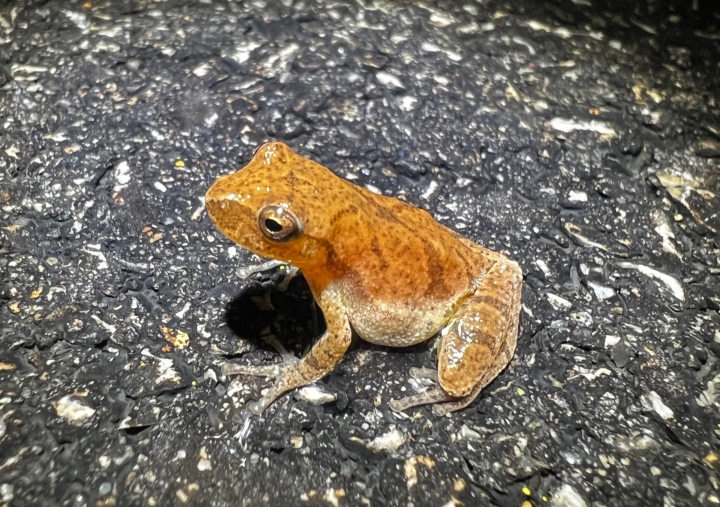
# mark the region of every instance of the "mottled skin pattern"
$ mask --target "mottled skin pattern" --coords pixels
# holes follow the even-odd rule
[[[271,375],[277,380],[267,394],[251,408],[258,414],[283,393],[317,380],[333,370],[350,345],[352,329],[366,341],[387,346],[402,347],[419,343],[441,332],[437,374],[423,374],[437,379],[439,386],[429,392],[390,402],[392,408],[399,411],[418,404],[444,402],[434,406],[435,413],[442,414],[465,407],[509,362],[516,347],[522,278],[520,266],[505,257],[469,241],[435,221],[430,214],[398,200],[378,195],[345,181],[322,166],[293,152],[287,145],[277,142],[261,146],[245,168],[218,179],[206,193],[206,206],[211,219],[226,236],[252,252],[289,263],[301,269],[326,319],[327,331],[304,358],[281,369],[224,364],[226,374]],[[292,233],[282,240],[269,237],[268,227],[281,226],[264,220],[278,209]]]

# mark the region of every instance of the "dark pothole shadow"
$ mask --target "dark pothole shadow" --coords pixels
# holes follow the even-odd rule
[[[324,332],[326,328],[322,312],[316,304],[305,279],[301,276],[294,277],[284,292],[277,288],[283,277],[283,273],[279,271],[258,281],[251,283],[226,305],[224,318],[226,325],[238,338],[246,341],[251,346],[250,355],[258,351],[265,361],[276,355],[276,351],[268,342],[268,337],[275,337],[284,348],[298,357],[302,357],[311,346]]]
[[[295,277],[284,292],[277,289],[283,278],[282,272],[278,272],[250,284],[227,304],[224,317],[226,324],[233,334],[247,343],[250,347],[249,351],[236,354],[228,354],[223,357],[232,361],[257,364],[269,364],[280,359],[278,352],[268,341],[269,336],[274,337],[280,345],[298,358],[304,357],[326,330],[326,324],[322,311],[315,302],[307,283],[301,275]],[[389,347],[371,343],[361,339],[354,330],[352,342],[343,359],[328,376],[344,376],[348,370],[346,362],[362,351],[387,355],[394,362],[408,369],[412,366],[423,366],[432,367],[436,365],[435,347],[438,335],[418,344],[407,347]]]

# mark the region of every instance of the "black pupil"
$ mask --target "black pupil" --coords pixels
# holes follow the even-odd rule
[[[279,222],[273,219],[267,218],[269,219],[265,219],[264,224],[265,222],[265,226],[269,231],[277,233],[281,231],[283,227],[282,226]]]

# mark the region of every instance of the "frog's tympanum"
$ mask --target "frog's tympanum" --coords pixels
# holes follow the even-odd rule
[[[206,209],[219,230],[234,242],[259,255],[279,260],[300,268],[326,320],[327,329],[305,357],[278,368],[224,364],[223,373],[273,376],[276,382],[251,409],[258,414],[285,392],[322,378],[337,366],[351,343],[352,329],[364,340],[386,346],[406,348],[439,334],[437,372],[418,371],[437,380],[437,387],[426,392],[390,402],[390,407],[398,412],[419,404],[437,403],[433,411],[439,415],[466,407],[507,366],[516,348],[523,273],[516,262],[468,240],[435,221],[429,213],[398,200],[376,194],[339,178],[326,168],[295,153],[283,143],[272,142],[259,148],[248,165],[235,173],[219,178],[206,193]]]

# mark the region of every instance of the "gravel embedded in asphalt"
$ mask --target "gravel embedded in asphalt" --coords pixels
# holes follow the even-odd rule
[[[711,2],[590,0],[437,2],[217,2],[136,0],[74,2],[21,0],[0,9],[0,506],[332,505],[443,506],[687,506],[719,504],[720,316],[720,9]],[[462,234],[519,262],[525,274],[521,333],[513,362],[468,409],[441,419],[422,407],[398,416],[386,402],[428,386],[408,377],[409,368],[434,366],[429,344],[400,351],[357,342],[338,369],[313,387],[285,395],[259,420],[244,407],[269,385],[261,379],[223,377],[218,367],[227,360],[267,365],[280,360],[271,341],[300,356],[324,327],[305,283],[299,276],[282,292],[283,269],[237,277],[236,269],[262,262],[223,237],[204,213],[203,193],[218,176],[241,168],[258,145],[277,138],[357,184],[411,202]]]

